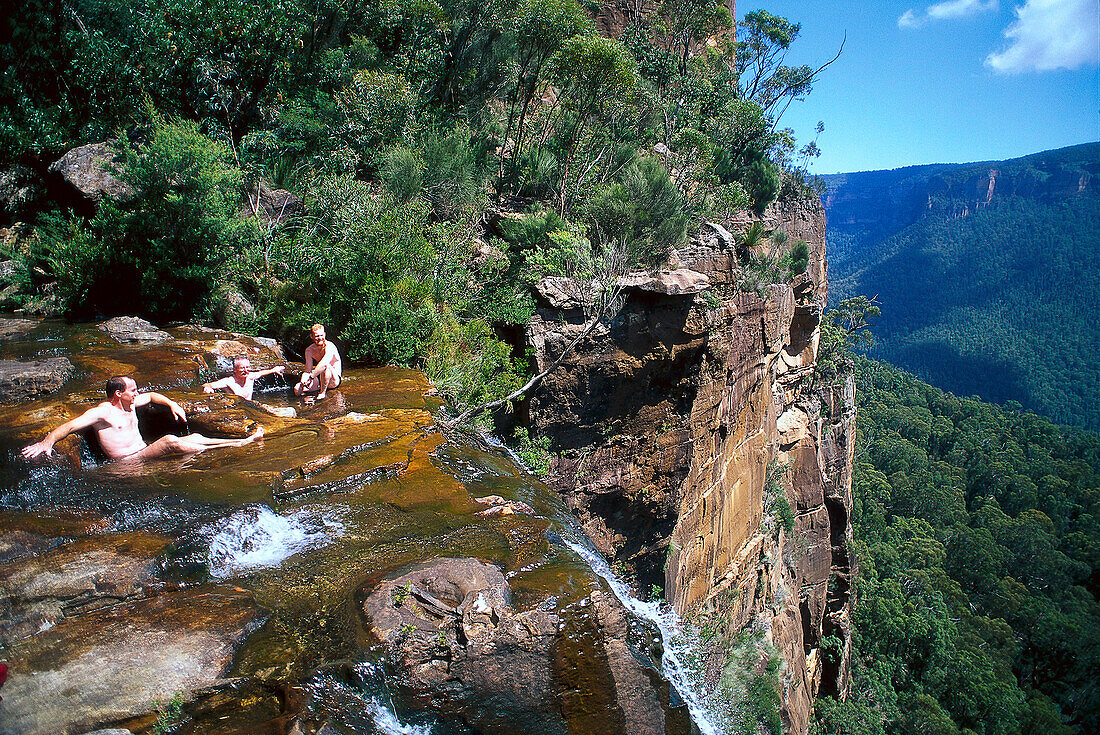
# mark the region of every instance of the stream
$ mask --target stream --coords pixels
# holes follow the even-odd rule
[[[95,326],[45,321],[0,342],[0,360],[25,364],[55,358],[69,359],[73,372],[58,390],[0,406],[0,656],[12,669],[0,705],[0,734],[84,733],[111,726],[139,732],[220,733],[397,733],[447,735],[482,733],[716,733],[677,645],[679,624],[666,606],[638,601],[592,548],[559,498],[503,451],[488,451],[439,433],[433,420],[442,407],[420,372],[399,368],[349,369],[340,388],[315,405],[305,405],[274,375],[250,403],[229,395],[202,395],[201,382],[227,373],[233,355],[249,353],[256,370],[283,362],[271,348],[240,335],[188,327],[169,328],[165,342],[123,343]],[[89,444],[71,436],[50,459],[23,461],[18,449],[103,399],[102,383],[114,374],[132,374],[141,390],[158,390],[186,408],[189,431],[236,438],[263,424],[266,437],[255,444],[140,464],[99,462]],[[169,419],[153,410],[140,418],[146,439],[163,432]]]

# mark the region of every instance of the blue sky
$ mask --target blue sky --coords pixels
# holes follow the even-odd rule
[[[915,164],[1002,160],[1069,145],[1100,140],[1100,0],[953,0],[931,3],[855,1],[743,0],[737,3],[737,17],[760,8],[802,24],[801,36],[791,48],[786,63],[818,66],[833,56],[847,34],[842,56],[822,74],[808,98],[789,107],[779,125],[794,128],[800,145],[814,138],[818,120],[826,126],[817,143],[823,154],[809,165],[814,174],[895,168]]]

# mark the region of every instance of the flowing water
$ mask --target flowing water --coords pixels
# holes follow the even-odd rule
[[[262,406],[226,396],[203,396],[195,387],[246,348],[259,368],[276,358],[233,336],[180,328],[165,346],[117,345],[92,327],[70,327],[46,322],[21,340],[0,345],[0,358],[25,360],[67,355],[77,373],[59,392],[0,410],[0,591],[10,603],[0,624],[0,656],[13,664],[0,708],[0,732],[52,732],[49,717],[72,718],[71,733],[115,722],[142,731],[158,716],[140,698],[167,700],[182,691],[190,704],[179,732],[289,732],[291,722],[323,724],[335,733],[476,733],[469,724],[409,700],[401,671],[364,623],[361,601],[383,580],[433,557],[477,558],[504,571],[515,609],[567,611],[598,589],[609,590],[635,617],[630,644],[641,661],[663,646],[651,687],[663,698],[667,724],[688,721],[674,713],[686,710],[694,724],[668,724],[663,731],[716,733],[680,660],[677,623],[665,607],[636,600],[582,536],[561,501],[502,451],[488,452],[438,434],[433,417],[441,407],[419,372],[390,368],[348,371],[340,389],[315,406],[305,406],[277,383],[256,395]],[[26,463],[17,449],[99,401],[104,378],[121,372],[170,396],[187,408],[192,430],[266,428],[264,442],[137,466],[98,462],[82,442],[66,439],[53,459]],[[169,666],[134,682],[124,678],[130,665],[120,664],[117,687],[132,689],[132,701],[70,681],[69,701],[52,708],[47,676],[72,676],[90,650],[110,659],[97,682],[114,675],[110,658],[146,633],[162,643],[135,656],[152,658],[193,636],[207,640],[222,627],[234,650],[211,652],[211,661],[224,661],[225,674],[201,690],[202,666],[187,674]],[[604,732],[588,720],[566,718],[569,732]],[[486,508],[503,503],[509,511],[485,515]],[[275,416],[270,409],[290,409],[296,416]],[[594,691],[578,695],[598,699],[612,695]]]

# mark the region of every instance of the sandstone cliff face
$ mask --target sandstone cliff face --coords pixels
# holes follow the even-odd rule
[[[780,228],[810,244],[810,267],[792,283],[772,284],[755,293],[737,290],[738,260],[724,233],[711,227],[673,257],[673,265],[706,275],[710,294],[672,293],[651,283],[627,288],[624,305],[608,328],[596,332],[550,376],[530,402],[532,432],[550,437],[555,453],[550,478],[601,551],[633,572],[641,590],[658,583],[682,615],[715,614],[735,629],[760,629],[782,658],[783,716],[790,732],[805,733],[817,693],[846,694],[850,645],[851,580],[855,565],[849,554],[854,404],[853,386],[816,391],[812,379],[820,319],[827,291],[823,210],[802,203],[769,210],[763,221],[768,230]],[[543,304],[527,334],[540,366],[551,363],[584,325],[583,314]],[[784,493],[795,516],[789,534],[776,519],[778,493]],[[727,224],[734,233],[747,229],[747,220]],[[819,651],[826,636],[832,643],[826,656]]]

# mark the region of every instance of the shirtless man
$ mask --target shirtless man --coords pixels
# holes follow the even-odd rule
[[[305,350],[305,363],[306,369],[294,390],[296,395],[316,393],[316,400],[325,399],[327,390],[338,388],[342,381],[342,361],[335,345],[327,341],[324,326],[315,323],[310,329],[312,342]]]
[[[254,384],[257,379],[272,374],[283,374],[285,367],[281,366],[259,371],[250,371],[250,359],[246,356],[242,355],[235,358],[233,362],[233,374],[222,379],[203,384],[204,393],[210,394],[220,389],[250,401],[253,399]]]
[[[186,421],[186,416],[182,408],[172,400],[156,392],[139,394],[134,380],[127,376],[117,376],[107,381],[105,388],[108,400],[54,429],[41,441],[23,448],[23,458],[31,459],[43,455],[51,455],[56,442],[74,432],[87,428],[93,428],[105,453],[112,459],[146,459],[176,454],[193,454],[212,448],[243,446],[263,437],[263,429],[259,426],[254,433],[244,439],[213,439],[197,434],[180,437],[168,434],[147,446],[139,432],[135,408],[153,403],[168,407],[179,421]]]

